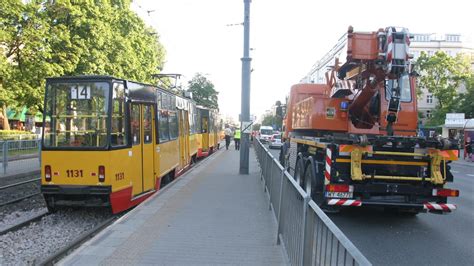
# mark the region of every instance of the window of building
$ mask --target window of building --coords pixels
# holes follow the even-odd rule
[[[428,104],[432,104],[433,102],[433,95],[427,95],[426,101]]]
[[[179,126],[178,122],[178,118],[176,112],[170,112],[169,115],[169,131],[170,139],[174,140],[174,139],[178,138],[179,132],[178,126]]]
[[[159,141],[160,143],[165,142],[169,140],[169,133],[168,112],[163,110],[160,110],[159,115]]]
[[[118,146],[127,145],[127,140],[125,122],[125,92],[123,83],[114,83],[113,88],[112,110],[111,129],[111,146]]]
[[[450,42],[459,42],[460,40],[460,36],[458,35],[448,35],[450,34],[446,35],[446,40]]]
[[[431,118],[432,116],[432,114],[430,110],[427,110],[426,113],[426,118]]]

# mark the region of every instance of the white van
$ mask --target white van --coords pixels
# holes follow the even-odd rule
[[[273,128],[270,126],[261,126],[259,130],[259,138],[262,143],[266,143],[269,142],[269,141],[273,135]]]

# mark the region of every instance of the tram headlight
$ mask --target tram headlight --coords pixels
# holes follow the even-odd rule
[[[45,165],[45,181],[47,182],[51,182],[52,177],[51,166],[49,165]]]
[[[98,178],[99,182],[105,182],[105,166],[99,166],[98,171],[99,173]]]

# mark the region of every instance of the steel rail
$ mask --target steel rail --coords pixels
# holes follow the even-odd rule
[[[39,195],[42,193],[40,192],[35,192],[37,193],[33,193],[19,198],[15,199],[2,203],[0,203],[0,207],[1,207],[15,203],[23,200],[26,199],[30,198],[34,196]]]
[[[29,183],[36,181],[40,181],[42,179],[40,178],[36,178],[32,179],[16,183],[7,185],[0,187],[0,190],[6,189],[8,188],[17,186]]]
[[[50,213],[46,212],[48,211],[44,212],[43,212],[27,220],[12,226],[8,227],[8,228],[1,231],[0,232],[0,236],[4,235],[8,233],[16,230],[23,227],[27,226],[32,223],[39,220]]]
[[[35,265],[44,265],[51,266],[67,255],[72,251],[91,238],[96,235],[105,228],[111,224],[122,215],[118,215],[109,218],[98,225],[94,228],[82,234],[64,247],[59,250],[45,259],[38,262],[32,263]]]

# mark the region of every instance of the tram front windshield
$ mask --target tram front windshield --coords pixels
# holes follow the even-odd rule
[[[83,148],[99,148],[106,147],[107,143],[107,131],[109,96],[110,84],[106,82],[69,82],[65,83],[51,83],[47,85],[46,90],[45,112],[44,120],[43,143],[44,147]]]

